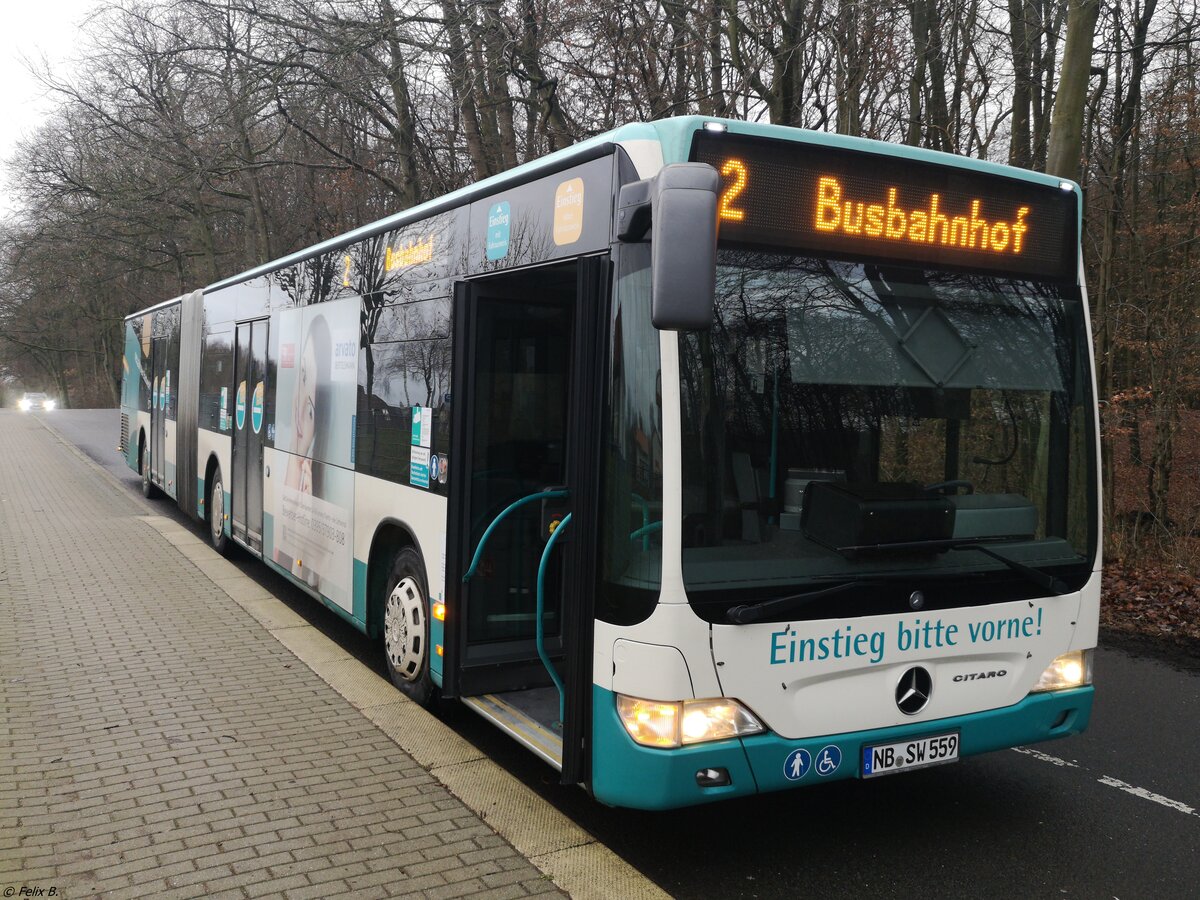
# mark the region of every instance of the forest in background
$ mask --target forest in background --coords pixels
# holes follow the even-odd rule
[[[55,102],[55,113],[6,161],[9,190],[19,210],[0,226],[0,404],[6,384],[50,391],[70,406],[115,406],[119,389],[122,317],[131,312],[403,209],[629,121],[692,113],[765,121],[916,145],[1059,174],[1080,181],[1086,197],[1084,244],[1102,413],[1109,624],[1200,637],[1200,472],[1200,171],[1200,14],[1193,0],[614,0],[120,0],[98,6],[86,25],[69,75],[32,63]]]

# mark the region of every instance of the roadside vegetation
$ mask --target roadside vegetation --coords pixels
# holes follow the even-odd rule
[[[8,185],[20,211],[0,228],[0,385],[49,390],[65,406],[113,406],[120,383],[120,320],[128,312],[214,281],[630,121],[690,113],[762,120],[927,147],[1046,171],[1080,181],[1086,190],[1085,256],[1097,356],[1104,448],[1107,583],[1104,621],[1113,628],[1200,642],[1200,500],[1197,444],[1200,419],[1200,14],[1193,0],[769,0],[765,2],[621,0],[122,0],[100,4],[85,26],[71,71],[47,71],[31,60],[58,108],[8,162]]]

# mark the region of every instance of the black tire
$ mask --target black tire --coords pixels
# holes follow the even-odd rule
[[[208,495],[205,502],[206,522],[210,543],[217,552],[223,555],[227,555],[230,548],[230,540],[224,530],[224,491],[221,473],[219,468],[214,470],[213,477],[208,487]]]
[[[148,499],[155,499],[160,496],[160,491],[152,482],[150,476],[150,464],[149,455],[143,441],[139,455],[139,468],[141,476],[143,496]]]
[[[437,690],[430,675],[430,658],[433,648],[430,643],[430,606],[424,567],[419,553],[411,547],[404,547],[392,557],[382,600],[384,656],[391,680],[402,693],[421,706],[430,707],[437,699]]]

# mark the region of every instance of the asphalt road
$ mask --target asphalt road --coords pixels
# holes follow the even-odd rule
[[[448,705],[440,714],[449,724],[673,895],[685,897],[1120,898],[1198,898],[1200,890],[1200,661],[1110,640],[1098,649],[1095,666],[1097,693],[1091,728],[1081,737],[967,759],[958,764],[865,782],[844,782],[668,813],[643,813],[603,808],[577,789],[557,785],[555,772],[464,708]],[[116,411],[60,410],[45,415],[48,423],[138,493],[141,483],[116,454],[118,428]],[[375,645],[255,561],[242,557],[238,565],[385,678]],[[153,509],[192,522],[168,502],[156,501]]]

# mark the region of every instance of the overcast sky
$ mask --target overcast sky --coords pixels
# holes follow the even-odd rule
[[[7,162],[20,138],[36,129],[53,105],[53,101],[30,73],[24,59],[39,61],[45,56],[56,74],[67,74],[80,39],[79,24],[86,20],[89,11],[97,6],[97,0],[10,0],[5,5],[4,21],[0,33],[0,158]],[[0,182],[0,215],[12,211],[9,168],[5,166]]]

